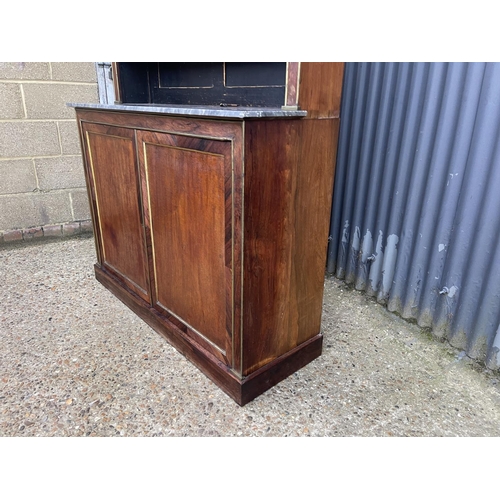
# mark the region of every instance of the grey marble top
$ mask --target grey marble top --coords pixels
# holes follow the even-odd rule
[[[232,119],[261,118],[281,118],[302,117],[307,116],[307,111],[303,110],[284,110],[280,108],[250,107],[231,107],[209,106],[175,105],[151,104],[101,104],[79,103],[68,103],[68,107],[102,110],[125,111],[175,115],[202,117],[227,118]]]

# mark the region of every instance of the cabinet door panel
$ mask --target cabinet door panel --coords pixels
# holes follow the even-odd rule
[[[147,257],[140,199],[139,181],[136,155],[134,131],[129,129],[92,124],[83,124],[84,138],[90,171],[92,196],[97,217],[97,232],[100,241],[102,265],[118,277],[131,289],[145,300],[151,302],[149,288],[147,266]]]
[[[156,308],[174,316],[186,326],[185,333],[226,362],[231,360],[232,327],[232,203],[231,142],[175,135],[166,133],[138,132],[141,165],[144,169],[144,185],[147,201],[147,217],[151,233],[154,275],[153,301]]]

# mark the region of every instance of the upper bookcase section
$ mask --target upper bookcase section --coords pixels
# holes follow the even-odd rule
[[[126,63],[117,63],[122,103],[136,103],[237,106],[280,107],[285,103],[286,77],[286,63],[265,62],[267,63],[237,62],[222,63],[206,62],[201,63],[187,62]]]
[[[307,111],[307,117],[339,117],[340,93],[342,87],[343,63],[268,62],[113,62],[116,104],[143,104],[201,106],[279,108],[294,110],[301,109]]]

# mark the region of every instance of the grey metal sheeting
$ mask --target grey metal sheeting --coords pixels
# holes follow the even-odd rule
[[[333,204],[327,270],[387,305],[388,310],[416,320],[420,326],[431,328],[436,337],[448,339],[452,345],[464,350],[470,357],[484,361],[489,368],[498,369],[500,365],[500,110],[500,63],[346,63],[338,154]]]

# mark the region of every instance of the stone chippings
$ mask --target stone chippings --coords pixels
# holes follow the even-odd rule
[[[323,318],[324,352],[321,357],[242,408],[237,405],[189,362],[96,281],[93,274],[95,252],[93,238],[76,238],[43,244],[0,248],[0,436],[500,436],[500,394],[497,375],[474,367],[460,353],[427,337],[416,325],[410,324],[386,311],[383,307],[332,278],[326,279]]]

